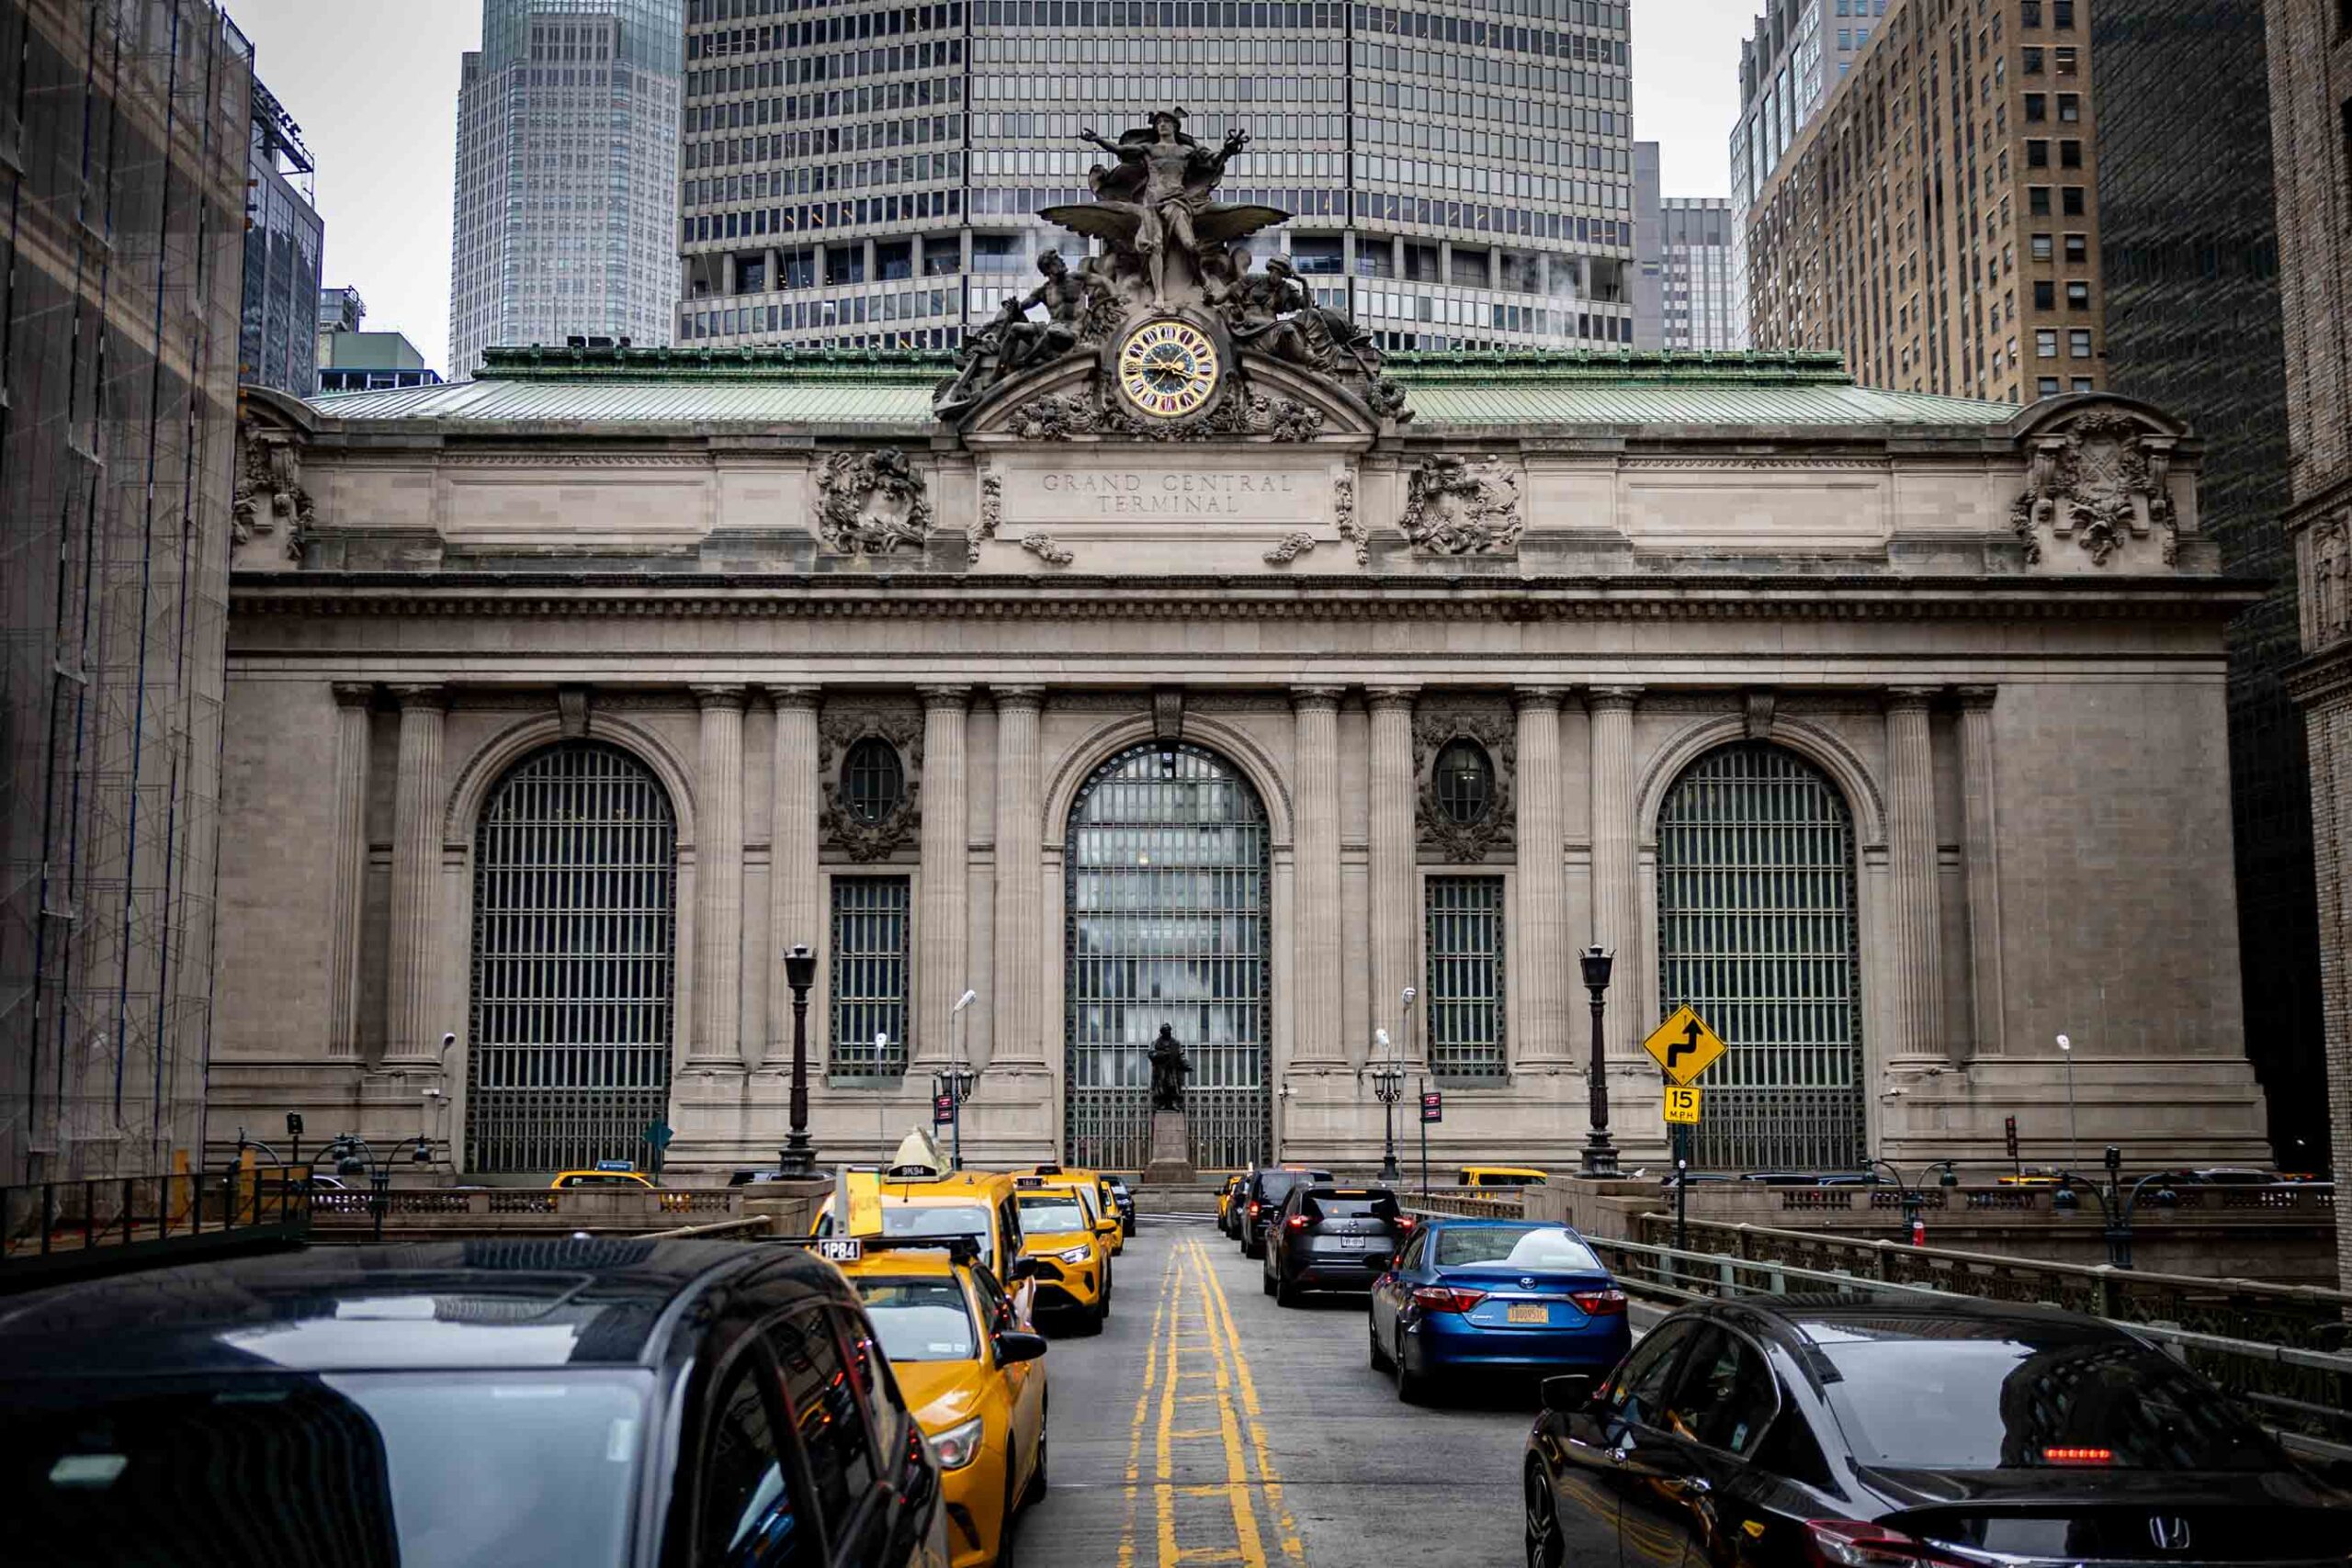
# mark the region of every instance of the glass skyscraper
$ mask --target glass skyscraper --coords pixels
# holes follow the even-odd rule
[[[1256,139],[1232,164],[1220,197],[1284,208],[1294,220],[1250,242],[1261,255],[1283,248],[1320,294],[1396,348],[1631,345],[1632,200],[1628,10],[1615,0],[1500,0],[1408,8],[1293,0],[960,0],[912,6],[858,0],[687,0],[680,342],[946,347],[1035,280],[1038,252],[1084,243],[1032,217],[1040,208],[1086,199],[1088,168],[1103,155],[1078,140],[1082,129],[1114,137],[1160,106],[1182,105],[1189,131],[1212,146],[1235,127]]]
[[[683,0],[483,0],[483,48],[464,55],[458,116],[450,334],[451,376],[469,376],[488,345],[563,343],[571,335],[625,335],[642,344],[668,342],[677,292],[675,247]]]

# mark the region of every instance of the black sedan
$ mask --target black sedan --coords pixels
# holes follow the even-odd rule
[[[1,1460],[10,1563],[834,1564],[945,1568],[944,1507],[935,1462],[876,1345],[856,1295],[836,1269],[796,1249],[696,1240],[486,1239],[455,1243],[330,1249],[168,1269],[17,1297],[0,1307],[0,1371],[13,1459]]]
[[[1674,1315],[1649,1333],[1599,1388],[1582,1375],[1549,1379],[1525,1454],[1526,1555],[1530,1568],[1614,1562],[1627,1568],[1729,1568],[1735,1564],[1842,1564],[1858,1568],[2125,1563],[2343,1564],[2352,1551],[2352,1496],[2306,1474],[2229,1398],[2120,1326],[2051,1310],[1915,1296],[1845,1295],[1706,1303]]]
[[[1403,1213],[1393,1191],[1379,1188],[1343,1188],[1316,1184],[1293,1187],[1266,1236],[1263,1269],[1264,1291],[1284,1307],[1295,1304],[1300,1292],[1306,1290],[1364,1291],[1387,1269],[1393,1253],[1409,1235],[1416,1222]]]

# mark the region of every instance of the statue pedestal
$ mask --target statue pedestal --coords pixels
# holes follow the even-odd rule
[[[1182,1110],[1157,1110],[1152,1112],[1149,1162],[1141,1177],[1146,1185],[1190,1185],[1198,1181],[1198,1171],[1190,1160],[1187,1115]]]

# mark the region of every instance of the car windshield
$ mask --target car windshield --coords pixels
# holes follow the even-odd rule
[[[630,1175],[613,1173],[586,1173],[568,1176],[563,1179],[563,1185],[568,1188],[577,1188],[608,1186],[620,1187],[638,1187],[643,1185],[639,1179]]]
[[[1307,1173],[1288,1171],[1272,1171],[1261,1174],[1258,1180],[1259,1190],[1269,1206],[1279,1205],[1293,1188],[1309,1179]]]
[[[1839,1378],[1827,1386],[1839,1426],[1862,1462],[1902,1469],[2028,1469],[2087,1466],[2163,1471],[2260,1471],[2284,1463],[2274,1446],[2233,1404],[2165,1357],[2117,1336],[1931,1340],[1883,1335],[1849,1324],[1814,1325],[1813,1335]]]
[[[1023,1233],[1037,1235],[1065,1234],[1084,1231],[1089,1228],[1089,1220],[1080,1199],[1074,1192],[1062,1191],[1046,1194],[1024,1194],[1018,1200]]]
[[[978,1239],[982,1258],[993,1270],[997,1266],[989,1210],[976,1206],[885,1204],[882,1209],[883,1234],[887,1236],[933,1237],[967,1235]]]
[[[1490,1264],[1509,1268],[1605,1272],[1592,1250],[1560,1226],[1447,1226],[1440,1230],[1435,1240],[1435,1264],[1441,1268]]]
[[[893,1362],[971,1359],[978,1353],[976,1334],[961,1283],[948,1279],[887,1279],[860,1277],[854,1280],[887,1359]]]
[[[1317,1197],[1305,1200],[1303,1206],[1311,1211],[1315,1217],[1323,1219],[1375,1217],[1393,1218],[1399,1213],[1395,1199],[1386,1193],[1374,1195]]]
[[[173,1378],[167,1384],[18,1383],[10,1388],[11,1427],[18,1454],[9,1512],[9,1561],[23,1563],[314,1561],[327,1540],[336,1559],[426,1568],[509,1562],[613,1562],[627,1558],[650,1373],[618,1371],[551,1374],[420,1372]]]

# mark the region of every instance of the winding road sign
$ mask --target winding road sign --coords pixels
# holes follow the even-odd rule
[[[1688,1085],[1725,1052],[1726,1044],[1688,1004],[1681,1006],[1645,1040],[1644,1046],[1675,1084]]]

